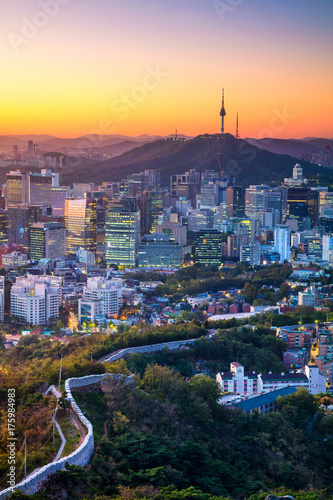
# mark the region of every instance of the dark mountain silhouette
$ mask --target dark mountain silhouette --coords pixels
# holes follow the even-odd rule
[[[142,171],[146,169],[156,169],[160,171],[163,184],[167,186],[169,175],[174,174],[179,174],[192,168],[201,171],[208,170],[223,171],[231,176],[236,178],[236,182],[243,185],[263,182],[278,183],[291,176],[293,166],[298,160],[294,157],[286,155],[279,155],[254,146],[244,140],[240,140],[229,134],[220,134],[210,135],[206,134],[187,140],[164,139],[149,143],[106,161],[97,163],[91,167],[86,167],[79,165],[62,172],[62,181],[66,183],[92,181],[99,183],[103,181],[117,181],[124,178],[129,174]],[[319,174],[328,174],[329,170],[305,161],[301,161],[305,177],[312,178]]]
[[[333,141],[329,139],[319,138],[308,138],[300,140],[292,139],[275,139],[269,138],[259,139],[247,138],[246,140],[250,143],[271,152],[279,154],[287,154],[301,159],[302,154],[306,154],[311,155],[312,153],[319,154],[325,151],[326,146],[329,145],[333,148]]]

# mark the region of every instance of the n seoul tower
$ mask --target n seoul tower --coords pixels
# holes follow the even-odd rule
[[[226,116],[226,112],[224,106],[224,87],[222,90],[222,105],[220,113],[220,115],[222,118],[221,133],[224,134],[224,117]]]

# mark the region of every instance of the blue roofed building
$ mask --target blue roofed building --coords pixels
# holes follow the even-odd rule
[[[294,393],[299,389],[296,387],[288,386],[262,394],[262,395],[252,397],[246,400],[233,404],[233,407],[241,409],[243,412],[252,414],[256,410],[260,413],[264,414],[276,411],[277,405],[277,399],[279,396],[283,397]]]

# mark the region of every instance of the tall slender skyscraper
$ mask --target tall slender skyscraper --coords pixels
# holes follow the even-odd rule
[[[28,186],[27,173],[23,170],[17,170],[8,172],[6,175],[7,193],[7,206],[10,206],[18,204],[27,203],[28,201]]]
[[[221,119],[222,117],[221,129],[221,133],[224,134],[224,117],[226,116],[226,112],[224,106],[224,87],[222,90],[222,105],[220,113]]]
[[[138,244],[140,239],[140,211],[136,211],[136,200],[133,198],[124,198],[120,200],[113,200],[108,203],[108,208],[106,213],[105,234],[105,253],[107,265],[113,264],[126,267],[132,267],[136,265]]]
[[[67,233],[66,244],[66,249],[67,253],[73,253],[80,247],[91,252],[96,253],[96,221],[97,217],[96,212],[96,202],[94,199],[84,198],[79,199],[66,199],[65,204],[65,224]]]

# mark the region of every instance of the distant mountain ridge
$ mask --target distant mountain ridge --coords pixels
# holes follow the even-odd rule
[[[23,135],[12,135],[0,136],[0,152],[11,153],[13,149],[13,144],[18,145],[20,150],[27,150],[28,139],[39,145],[40,150],[47,152],[51,152],[55,151],[70,155],[78,155],[83,148],[97,148],[100,154],[121,154],[135,148],[138,145],[143,145],[147,143],[170,138],[174,138],[173,134],[166,136],[144,134],[137,136],[130,136],[118,134],[101,136],[95,135],[86,135],[73,138],[65,138],[57,137],[50,135],[27,134]],[[318,154],[325,150],[327,144],[333,148],[333,139],[307,137],[302,139],[289,139],[267,138],[262,139],[246,138],[244,140],[258,147],[277,154],[285,154],[300,158],[302,154]],[[191,139],[193,137],[180,134],[179,138]]]
[[[74,138],[61,138],[48,135],[14,135],[0,136],[0,152],[9,153],[13,152],[13,145],[17,145],[20,150],[27,151],[28,140],[33,140],[35,144],[38,144],[40,150],[47,152],[61,152],[74,155],[79,154],[83,148],[95,148],[102,149],[108,146],[112,146],[123,143],[127,141],[131,142],[134,148],[138,144],[142,145],[146,143],[166,138],[173,137],[173,135],[163,136],[143,134],[135,137],[118,134],[112,135],[86,135]],[[181,135],[178,137],[186,138],[190,138],[189,136]],[[110,153],[114,153],[111,147]],[[105,153],[109,154],[108,149]]]
[[[333,139],[317,138],[306,138],[301,140],[293,139],[284,139],[266,138],[262,139],[246,138],[245,140],[250,143],[271,152],[278,154],[287,154],[299,158],[304,154],[310,155],[323,153],[327,145],[331,146],[333,149]]]
[[[97,163],[91,167],[80,166],[62,171],[62,178],[65,183],[92,181],[99,183],[103,181],[118,181],[130,174],[148,169],[157,169],[161,174],[163,184],[167,185],[169,176],[173,174],[180,174],[192,168],[200,171],[209,170],[222,171],[236,179],[236,183],[244,185],[266,182],[280,183],[284,178],[292,176],[292,168],[298,160],[294,156],[276,154],[254,146],[244,140],[237,139],[229,134],[217,134],[213,135],[205,134],[189,140],[179,140],[167,139],[150,142],[104,162]],[[317,173],[332,175],[330,170],[302,160],[305,177],[314,177]]]

